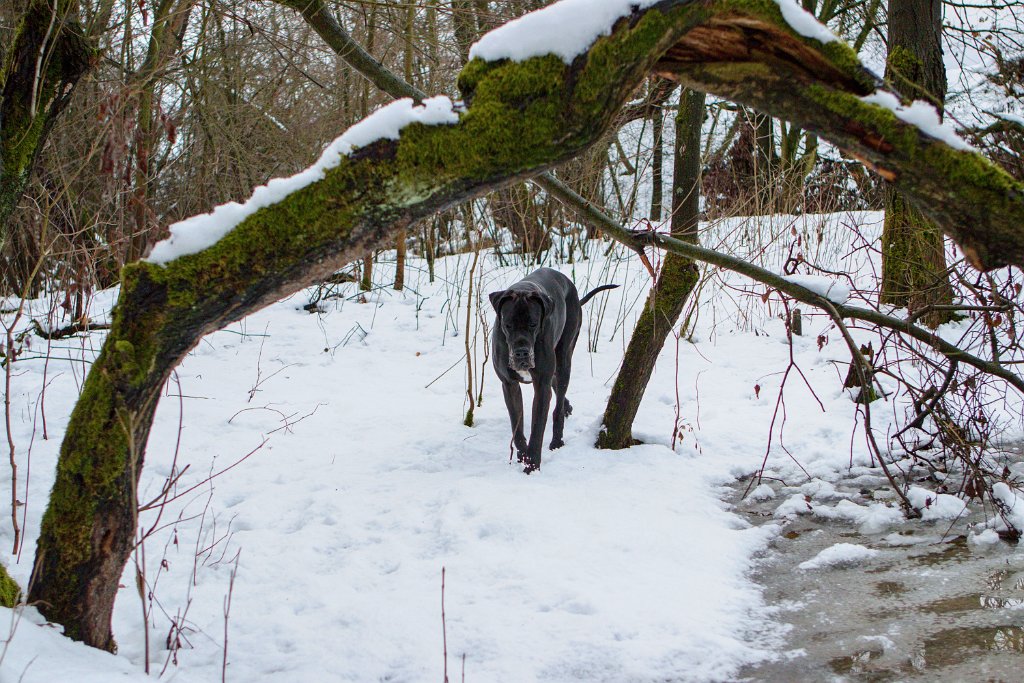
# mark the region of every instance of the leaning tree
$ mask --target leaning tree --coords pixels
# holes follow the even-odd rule
[[[791,0],[682,0],[664,0],[639,9],[624,0],[605,20],[587,9],[576,19],[592,25],[594,39],[577,52],[567,51],[558,30],[547,43],[538,24],[515,22],[489,35],[459,76],[462,104],[443,104],[436,126],[413,122],[378,139],[364,135],[353,149],[272,202],[262,203],[215,243],[162,263],[141,260],[125,267],[111,329],[74,410],[61,447],[55,483],[43,522],[29,597],[50,620],[63,624],[68,635],[100,648],[113,649],[110,620],[119,579],[133,545],[137,504],[135,491],[161,387],[184,355],[206,335],[300,288],[391,240],[406,226],[443,209],[545,171],[587,149],[613,124],[616,114],[642,80],[653,73],[791,121],[826,138],[874,169],[959,243],[970,262],[981,270],[1024,263],[1024,187],[974,152],[956,148],[900,118],[900,111],[865,100],[883,85],[861,65],[851,49],[808,20]],[[779,287],[813,295],[784,280]],[[566,11],[563,3],[541,12]]]

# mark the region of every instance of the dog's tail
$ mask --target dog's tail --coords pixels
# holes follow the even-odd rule
[[[607,290],[613,289],[620,286],[616,284],[609,284],[607,285],[603,285],[596,288],[588,293],[580,299],[580,306],[585,305],[589,300],[602,291]]]

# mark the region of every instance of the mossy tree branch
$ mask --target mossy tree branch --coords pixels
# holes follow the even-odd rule
[[[893,112],[860,99],[885,86],[878,78],[864,69],[848,47],[838,42],[821,45],[786,32],[769,7],[737,0],[735,13],[713,16],[683,37],[657,62],[656,71],[689,87],[712,93],[790,121],[827,139],[878,173],[960,246],[969,262],[978,269],[989,270],[1008,265],[1024,266],[1024,187],[981,155],[957,150],[896,117]]]
[[[1004,262],[1024,263],[1022,187],[974,155],[954,151],[896,120],[892,114],[856,99],[877,85],[848,48],[836,43],[825,45],[798,36],[784,23],[774,0],[668,0],[624,18],[569,65],[551,54],[519,63],[471,61],[458,78],[467,108],[454,126],[406,126],[398,140],[380,140],[353,152],[319,181],[248,217],[212,247],[161,266],[141,261],[126,266],[110,333],[87,379],[62,443],[54,487],[42,526],[30,596],[48,618],[64,625],[67,634],[100,648],[114,649],[109,623],[118,581],[134,540],[137,501],[133,498],[160,389],[172,370],[200,338],[290,293],[393,238],[402,228],[433,213],[542,172],[586,149],[601,137],[636,86],[653,70],[784,117],[791,116],[874,164],[921,201],[938,203],[939,224],[966,242],[979,265],[992,268]],[[1000,192],[999,201],[982,201],[987,210],[977,223],[958,224],[965,196],[986,200]],[[692,36],[707,36],[710,29],[732,37],[716,49]],[[780,70],[800,77],[778,89]],[[938,179],[928,179],[922,167],[931,168]],[[821,114],[798,111],[799,107],[821,109]]]

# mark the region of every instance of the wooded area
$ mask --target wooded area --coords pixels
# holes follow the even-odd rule
[[[837,321],[864,320],[933,346],[940,355],[1024,389],[1015,369],[943,341],[926,329],[955,315],[940,231],[956,242],[969,264],[980,271],[1024,265],[1024,188],[1016,155],[1003,167],[976,150],[956,146],[878,101],[879,90],[942,104],[946,87],[916,72],[936,69],[935,55],[914,56],[913,25],[899,43],[890,5],[887,81],[867,70],[849,43],[807,37],[772,0],[706,2],[664,0],[642,9],[631,8],[584,52],[568,61],[550,53],[521,61],[468,59],[470,44],[484,31],[535,6],[468,3],[323,5],[317,0],[225,4],[164,0],[151,7],[28,0],[0,15],[4,54],[0,108],[0,246],[5,293],[25,297],[59,287],[81,318],[81,300],[91,289],[121,283],[118,304],[102,352],[90,371],[63,440],[55,483],[41,531],[28,599],[70,636],[102,649],[114,650],[110,618],[120,576],[136,541],[138,500],[135,492],[159,395],[172,371],[204,336],[356,262],[369,272],[375,250],[410,243],[433,259],[444,242],[469,241],[476,199],[487,196],[494,226],[510,231],[523,258],[539,259],[559,222],[587,226],[639,250],[653,245],[671,252],[662,262],[607,408],[599,446],[622,449],[633,442],[631,426],[657,355],[679,320],[704,262],[743,273],[786,295],[827,311]],[[883,301],[910,306],[909,320],[842,305],[801,285],[698,244],[702,188],[726,175],[702,150],[702,128],[711,104],[734,119],[729,150],[754,165],[751,174],[727,182],[753,186],[765,179],[785,189],[770,193],[772,206],[804,196],[806,179],[821,168],[818,137],[842,152],[833,162],[859,161],[884,181],[889,231],[905,230],[907,238],[883,237],[888,267],[898,258],[912,268],[908,275],[883,274]],[[160,264],[141,259],[174,221],[248,195],[250,188],[308,165],[318,147],[392,97],[452,92],[462,103],[448,110],[457,123],[405,125],[397,139],[381,138],[354,149],[314,182],[247,216],[213,245]],[[656,148],[671,100],[674,170],[666,235],[628,222],[625,202],[612,212],[604,175],[622,125],[651,120]],[[879,6],[808,5],[827,21],[849,11],[846,35],[855,46],[878,26]],[[874,369],[851,341],[852,362],[868,387]],[[987,303],[1010,312],[1019,302],[989,292]],[[659,221],[662,193],[655,189],[648,220]],[[287,65],[280,74],[264,67],[277,56]],[[244,49],[255,35],[265,39],[258,52]],[[634,173],[663,177],[658,163]],[[754,192],[729,201],[766,202]],[[279,44],[270,28],[289,34],[289,44]],[[833,185],[840,188],[857,173],[849,170]],[[109,61],[118,49],[126,58],[114,68]],[[910,2],[903,17],[922,16]]]

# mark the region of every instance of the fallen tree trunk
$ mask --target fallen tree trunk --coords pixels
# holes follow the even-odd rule
[[[551,54],[517,62],[472,60],[458,79],[465,103],[454,125],[408,124],[395,139],[382,139],[362,145],[324,173],[322,178],[249,215],[212,246],[159,265],[142,261],[126,266],[111,330],[85,384],[62,443],[55,484],[43,522],[29,598],[50,619],[64,625],[68,635],[100,648],[115,648],[109,625],[119,577],[135,540],[137,502],[135,490],[160,389],[174,367],[202,337],[322,277],[389,240],[410,223],[467,200],[537,174],[583,151],[607,130],[636,86],[652,71],[797,122],[866,160],[917,202],[929,205],[932,218],[957,239],[980,268],[1024,263],[1024,188],[979,156],[951,148],[860,97],[872,93],[879,84],[844,44],[804,38],[786,23],[773,0],[706,2],[668,0],[622,17],[581,54],[567,61]]]

